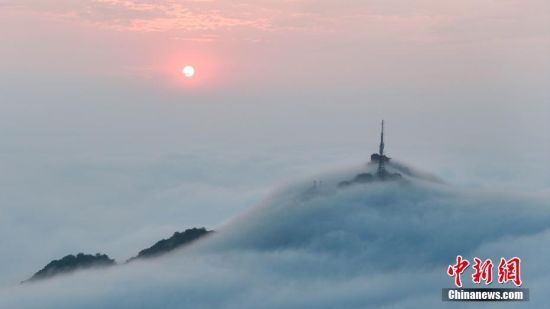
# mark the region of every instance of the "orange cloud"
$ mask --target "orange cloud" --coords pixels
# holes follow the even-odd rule
[[[155,1],[135,0],[52,0],[47,2],[42,0],[5,0],[0,15],[13,10],[28,15],[71,20],[75,22],[118,31],[145,32],[168,32],[170,37],[191,38],[204,42],[211,41],[213,35],[225,38],[252,40],[266,40],[266,33],[333,35],[339,38],[394,40],[423,42],[457,40],[468,41],[501,38],[535,36],[539,37],[547,35],[547,19],[544,13],[549,7],[546,0],[533,0],[528,6],[519,0],[496,2],[492,0],[463,0],[447,1],[427,0],[422,2],[347,0],[336,1],[326,0],[180,0],[159,0]],[[223,32],[235,30],[230,37]]]
[[[89,8],[87,18],[97,25],[123,31],[157,32],[176,31],[180,30],[187,31],[208,31],[238,27],[247,27],[260,28],[264,27],[267,21],[261,18],[251,17],[227,16],[210,1],[185,1],[187,5],[174,1],[163,1],[152,4],[130,0],[95,0]],[[108,15],[112,18],[105,18],[105,11]]]

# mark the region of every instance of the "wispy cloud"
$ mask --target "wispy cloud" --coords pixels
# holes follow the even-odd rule
[[[481,40],[522,36],[538,36],[548,34],[545,28],[548,24],[542,12],[549,7],[544,1],[536,0],[527,6],[515,1],[496,3],[492,1],[467,1],[447,2],[443,5],[437,1],[425,1],[413,4],[400,1],[361,1],[349,0],[341,2],[300,0],[292,1],[249,1],[189,0],[183,1],[165,0],[152,2],[135,0],[88,0],[72,1],[60,0],[46,3],[35,0],[24,0],[20,1],[8,1],[5,6],[48,16],[71,18],[76,22],[83,23],[105,29],[134,32],[169,32],[181,34],[192,33],[210,34],[237,29],[248,31],[336,34],[346,37],[373,38],[388,37],[419,41],[448,40]],[[472,27],[483,30],[472,32]]]
[[[131,0],[92,0],[68,2],[60,1],[46,4],[31,0],[4,3],[5,8],[21,13],[39,15],[50,17],[65,17],[72,18],[77,21],[113,30],[122,31],[155,32],[180,31],[210,31],[220,29],[228,29],[239,27],[266,28],[267,19],[246,13],[246,8],[236,4],[223,5],[215,1],[162,1],[150,2]]]
[[[118,30],[148,32],[160,32],[181,30],[186,31],[204,31],[244,26],[249,27],[265,27],[265,20],[254,17],[232,16],[223,12],[212,5],[211,1],[190,1],[186,2],[164,1],[153,3],[146,3],[135,1],[109,0],[95,0],[89,6],[84,16],[89,20],[100,26],[111,28]]]

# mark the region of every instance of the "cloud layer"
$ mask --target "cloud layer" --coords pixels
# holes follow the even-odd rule
[[[5,289],[0,292],[0,306],[26,308],[95,308],[99,307],[126,308],[202,308],[206,307],[251,308],[309,307],[314,308],[416,308],[441,306],[441,288],[452,286],[452,281],[445,273],[446,266],[459,254],[469,258],[476,256],[496,259],[501,256],[519,256],[523,258],[523,279],[525,286],[531,289],[531,307],[544,308],[550,274],[550,268],[544,264],[550,252],[537,245],[549,241],[550,214],[547,196],[529,196],[507,192],[480,192],[463,190],[413,177],[402,183],[382,183],[338,189],[334,186],[338,181],[353,176],[353,171],[323,175],[324,182],[315,195],[303,195],[309,188],[309,183],[296,183],[274,194],[261,205],[223,227],[213,236],[193,246],[163,258],[123,266],[115,270],[82,272],[43,283]]]

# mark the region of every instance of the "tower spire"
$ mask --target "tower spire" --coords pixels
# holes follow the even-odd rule
[[[378,176],[382,178],[385,176],[385,170],[384,163],[385,159],[384,150],[384,120],[382,120],[381,125],[381,129],[380,142],[379,151],[378,170]]]
[[[382,156],[384,155],[384,120],[382,120],[381,125],[381,131],[380,142],[379,151],[379,155]]]
[[[400,170],[399,165],[388,165],[388,170],[386,170],[386,163],[390,162],[391,158],[387,157],[384,152],[384,120],[381,121],[380,142],[378,153],[372,153],[370,157],[370,162],[367,163],[367,172],[364,172],[357,175],[352,180],[340,182],[338,186],[341,187],[357,184],[364,184],[379,181],[390,181],[402,179],[402,174],[393,171],[396,170]],[[370,172],[376,167],[377,163],[377,171]]]

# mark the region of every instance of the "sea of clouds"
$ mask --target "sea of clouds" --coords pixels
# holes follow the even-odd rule
[[[338,181],[352,179],[362,168],[324,174],[316,179],[324,181],[313,189],[310,179],[296,181],[273,193],[260,204],[251,208],[218,229],[215,234],[189,247],[157,259],[123,265],[106,270],[89,270],[33,284],[3,287],[0,291],[0,308],[432,308],[456,305],[441,302],[441,288],[453,286],[452,278],[447,276],[446,269],[459,254],[469,259],[475,256],[497,260],[501,257],[522,257],[522,277],[525,287],[530,289],[532,299],[527,303],[503,303],[498,306],[505,308],[521,305],[544,309],[549,302],[550,260],[550,201],[548,194],[466,189],[447,184],[410,169],[403,181],[376,183],[338,188]],[[483,307],[483,303],[473,303],[471,307]],[[467,270],[463,281],[469,281]],[[471,304],[461,303],[460,308]]]

